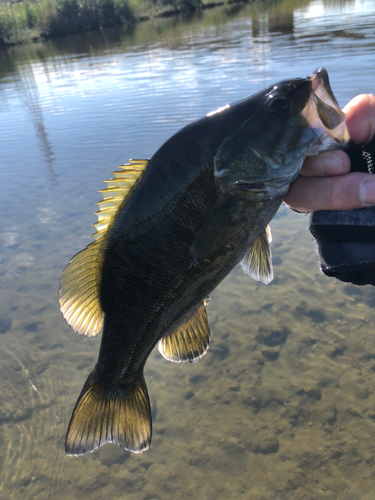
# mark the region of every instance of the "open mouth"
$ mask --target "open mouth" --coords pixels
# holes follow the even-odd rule
[[[330,85],[327,71],[323,68],[318,68],[310,77],[312,89],[312,93],[309,100],[302,113],[302,115],[307,121],[310,127],[314,129],[320,138],[322,144],[327,145],[327,141],[329,142],[343,144],[349,140],[349,136],[345,122],[345,113],[342,112],[332,91]],[[313,149],[306,154],[316,154],[319,150]]]
[[[326,104],[340,111],[339,105],[334,95],[330,86],[328,74],[325,69],[321,67],[315,70],[310,78],[312,85],[312,89],[315,94]]]

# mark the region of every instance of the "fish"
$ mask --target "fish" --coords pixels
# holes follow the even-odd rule
[[[209,346],[211,336],[206,308],[208,296],[239,263],[249,276],[266,284],[273,279],[269,224],[298,173],[306,156],[344,146],[349,138],[345,123],[345,115],[340,109],[330,87],[327,70],[320,68],[309,77],[284,80],[230,105],[225,106],[182,128],[164,143],[150,159],[131,160],[112,173],[113,177],[100,192],[104,200],[99,202],[93,242],[71,259],[62,274],[59,291],[60,310],[70,327],[82,335],[93,337],[103,332],[97,363],[89,375],[75,405],[66,435],[65,450],[67,455],[82,455],[93,451],[106,443],[114,443],[131,452],[140,453],[149,448],[152,436],[150,401],[143,371],[148,357],[157,344],[162,357],[173,362],[196,362],[204,356]]]

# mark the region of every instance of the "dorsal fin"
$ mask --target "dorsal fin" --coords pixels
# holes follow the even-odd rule
[[[246,274],[247,274],[255,280],[267,284],[271,282],[273,278],[272,258],[270,244],[272,240],[270,226],[267,227],[251,244],[241,263],[242,268]]]
[[[168,335],[160,340],[158,348],[163,357],[168,360],[174,362],[195,362],[204,356],[208,350],[210,339],[210,332],[206,309],[207,302],[205,300],[202,305],[191,318]]]
[[[120,166],[120,171],[112,172],[115,178],[105,181],[107,188],[99,191],[103,197],[103,201],[97,203],[99,210],[96,214],[98,222],[94,224],[97,231],[93,236],[95,240],[82,251],[74,256],[64,270],[60,282],[59,295],[60,309],[65,319],[74,330],[81,334],[89,336],[96,336],[101,330],[104,315],[100,303],[100,291],[101,269],[102,264],[105,238],[108,228],[112,222],[117,211],[130,194],[132,190],[142,177],[149,163],[149,160],[130,160],[128,164]]]
[[[110,224],[113,220],[115,214],[120,206],[128,196],[133,187],[141,180],[150,160],[129,160],[129,163],[118,167],[122,170],[111,173],[116,178],[104,181],[108,185],[105,189],[98,191],[103,195],[103,200],[97,203],[99,210],[95,214],[99,220],[94,225],[97,231],[93,236],[95,240],[100,239],[106,232]]]

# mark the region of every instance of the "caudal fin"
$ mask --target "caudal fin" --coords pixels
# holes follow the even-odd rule
[[[108,442],[116,444],[134,453],[140,453],[148,449],[151,441],[152,431],[150,404],[146,384],[143,377],[139,380],[130,384],[117,386],[96,382],[92,372],[86,382],[78,399],[71,418],[66,436],[65,449],[67,455],[82,455],[93,451]]]

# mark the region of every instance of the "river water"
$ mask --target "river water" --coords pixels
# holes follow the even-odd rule
[[[117,498],[130,500],[227,499],[372,499],[375,483],[375,293],[373,287],[356,287],[328,279],[319,273],[314,242],[308,231],[308,218],[282,207],[272,223],[275,279],[268,287],[254,282],[238,267],[212,294],[208,310],[213,340],[207,355],[199,363],[178,365],[164,361],[156,350],[149,358],[145,373],[153,408],[154,436],[149,452],[136,456],[110,444],[85,457],[65,457],[64,436],[75,401],[97,357],[100,339],[86,339],[71,331],[59,313],[57,294],[59,278],[69,259],[91,241],[93,214],[103,180],[129,158],[148,158],[174,131],[214,109],[252,93],[281,79],[308,75],[319,66],[327,67],[335,94],[342,106],[357,94],[374,92],[375,64],[375,8],[372,0],[307,0],[277,4],[229,5],[182,17],[146,22],[129,34],[119,28],[61,38],[0,51],[0,210],[2,222],[0,250],[0,497],[10,499],[90,499]]]

